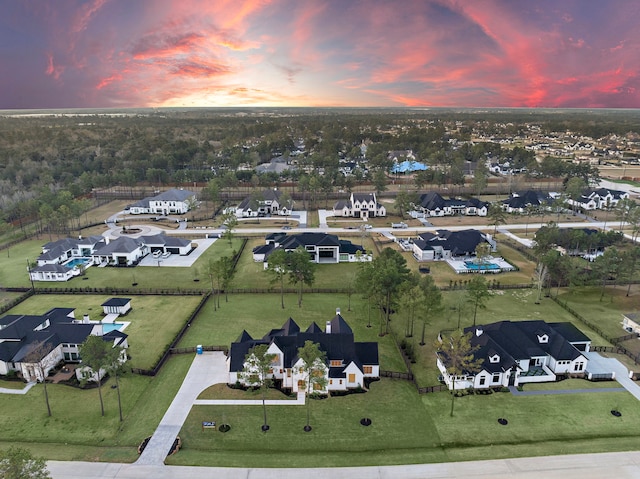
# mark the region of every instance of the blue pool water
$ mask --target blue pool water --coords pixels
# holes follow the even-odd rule
[[[479,265],[472,261],[465,261],[464,263],[466,268],[470,270],[495,270],[500,269],[500,266],[496,264],[492,263],[486,263]]]
[[[81,264],[85,264],[86,265],[90,262],[90,258],[74,258],[64,264],[68,267],[73,268]]]
[[[103,334],[105,334],[114,330],[120,330],[124,323],[103,323]]]

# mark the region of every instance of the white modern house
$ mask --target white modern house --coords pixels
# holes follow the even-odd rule
[[[282,199],[282,192],[276,189],[271,190],[265,190],[258,194],[245,198],[235,209],[235,215],[239,218],[257,217],[270,215],[285,216],[291,216],[293,205],[293,200],[286,200]]]
[[[465,328],[464,332],[472,334],[470,345],[477,348],[473,355],[475,359],[481,359],[481,369],[477,372],[467,371],[455,376],[448,371],[447,340],[445,337],[437,354],[437,365],[444,381],[450,389],[460,390],[469,389],[484,389],[520,385],[528,383],[556,381],[559,375],[573,375],[590,378],[586,353],[590,350],[591,339],[570,323],[549,323],[539,320],[513,322],[505,321]]]
[[[196,193],[187,190],[179,189],[170,189],[155,196],[146,198],[130,206],[129,214],[156,214],[160,215],[177,214],[183,214],[189,211],[196,202]]]
[[[0,318],[0,374],[5,375],[13,371],[20,373],[25,381],[42,381],[55,366],[62,362],[80,363],[79,348],[89,335],[101,336],[104,340],[113,343],[113,347],[123,347],[123,356],[126,361],[127,335],[116,329],[105,334],[101,323],[88,321],[88,317],[82,320],[76,320],[73,308],[54,308],[42,315],[8,315]]]
[[[293,319],[287,320],[281,328],[272,330],[260,339],[254,339],[244,330],[236,342],[232,343],[227,361],[229,366],[228,384],[248,384],[242,376],[247,368],[245,360],[255,346],[263,344],[268,345],[267,353],[275,355],[270,373],[283,389],[294,393],[306,391],[306,377],[302,369],[303,363],[297,353],[307,340],[317,343],[322,351],[326,352],[326,362],[324,371],[326,382],[326,389],[317,389],[313,392],[326,393],[334,391],[346,391],[351,389],[366,388],[367,381],[379,378],[378,344],[374,342],[355,342],[352,331],[338,310],[332,320],[326,322],[324,332],[315,322],[302,332]]]
[[[336,203],[333,208],[333,215],[339,217],[348,217],[361,218],[365,220],[369,218],[386,216],[386,208],[377,202],[375,193],[351,193],[350,199],[346,201],[341,200]]]

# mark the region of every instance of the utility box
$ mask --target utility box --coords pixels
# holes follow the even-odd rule
[[[200,355],[201,354],[203,354],[203,346],[201,345],[197,345],[196,349],[196,353]]]

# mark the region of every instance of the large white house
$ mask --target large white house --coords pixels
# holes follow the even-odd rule
[[[412,247],[413,256],[419,261],[444,261],[454,258],[475,256],[475,252],[478,245],[482,243],[489,244],[491,251],[496,251],[497,247],[496,243],[490,234],[473,229],[469,229],[460,231],[452,231],[444,230],[438,230],[434,233],[428,232],[420,234],[417,239],[413,240]]]
[[[29,274],[32,281],[66,281],[80,274],[82,269],[93,265],[116,266],[136,266],[142,258],[150,253],[157,252],[185,255],[189,254],[195,246],[191,241],[187,239],[158,234],[136,238],[122,236],[115,239],[99,236],[93,236],[86,238],[66,238],[45,244],[41,254],[37,259],[36,266],[29,268]]]
[[[305,341],[311,341],[318,344],[320,349],[326,353],[326,366],[324,372],[327,386],[314,392],[325,393],[366,387],[366,381],[379,378],[378,344],[374,342],[355,342],[352,331],[338,310],[332,320],[326,322],[324,331],[314,322],[303,333],[293,319],[287,320],[281,328],[272,330],[260,339],[253,339],[245,330],[231,346],[227,361],[229,366],[228,384],[249,384],[243,378],[243,373],[246,369],[246,357],[256,345],[268,344],[267,353],[276,355],[270,373],[279,384],[281,388],[295,393],[306,391],[306,375],[302,370],[303,362],[298,355],[298,348],[304,346]]]
[[[253,249],[253,259],[257,262],[264,262],[265,270],[268,265],[268,257],[277,249],[282,249],[290,253],[300,247],[304,248],[309,254],[310,261],[320,264],[327,264],[343,262],[353,262],[372,261],[372,256],[360,245],[354,244],[347,240],[341,240],[335,235],[324,233],[308,233],[289,235],[282,233],[274,233],[266,236],[266,244]]]
[[[624,191],[612,190],[605,188],[599,188],[597,189],[589,189],[584,191],[580,198],[574,200],[569,198],[567,202],[584,210],[591,210],[612,208],[616,206],[621,199],[629,198],[629,193]]]
[[[386,211],[385,207],[377,202],[375,193],[351,193],[350,200],[346,201],[343,200],[336,202],[333,208],[333,215],[340,217],[352,217],[365,219],[365,220],[371,217],[382,217],[386,216]]]
[[[112,343],[114,347],[121,347],[124,351],[128,346],[126,333],[116,330],[105,333],[101,322],[91,322],[87,317],[76,321],[73,308],[55,308],[42,315],[8,315],[0,318],[0,374],[6,375],[13,371],[20,373],[25,381],[42,381],[55,366],[61,362],[80,362],[79,348],[89,335],[101,336],[104,340]],[[123,350],[122,358],[126,361],[126,354]]]
[[[477,216],[486,216],[488,211],[488,203],[475,198],[464,199],[458,198],[452,198],[446,199],[436,192],[428,192],[420,196],[417,203],[413,205],[413,210],[409,213],[413,218],[430,217],[439,217],[456,215]]]
[[[570,323],[549,323],[539,320],[513,322],[505,321],[467,328],[463,332],[472,334],[470,345],[478,349],[473,353],[474,359],[481,359],[481,369],[477,372],[466,371],[456,377],[448,372],[449,360],[446,349],[448,339],[444,338],[441,348],[437,353],[437,365],[447,386],[451,389],[462,390],[471,388],[480,389],[521,385],[526,383],[555,381],[559,375],[577,375],[589,378],[588,367],[588,359],[585,353],[589,352],[591,339]]]
[[[245,198],[235,209],[235,215],[239,218],[257,217],[270,215],[287,216],[292,214],[293,203],[291,199],[287,200],[282,198],[282,192],[276,189],[271,190],[266,190],[256,195]]]
[[[129,214],[156,214],[160,215],[177,214],[183,214],[189,211],[196,203],[196,193],[187,190],[179,189],[170,189],[155,196],[146,198],[130,206]]]

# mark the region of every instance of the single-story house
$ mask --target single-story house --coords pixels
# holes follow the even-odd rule
[[[457,215],[480,216],[486,216],[488,209],[488,203],[475,198],[464,199],[458,198],[452,198],[446,199],[436,192],[428,192],[420,196],[417,203],[413,205],[413,210],[409,213],[413,218],[428,217],[437,217]]]
[[[131,298],[119,298],[115,297],[111,298],[102,304],[104,314],[107,315],[111,314],[126,315],[131,309]]]
[[[189,211],[196,201],[196,193],[187,190],[179,189],[170,189],[155,196],[146,198],[130,206],[129,214],[157,214],[161,215],[176,214],[183,214]]]
[[[526,190],[528,191],[515,192],[507,199],[502,201],[502,208],[509,213],[525,213],[528,207],[532,207],[538,209],[550,209],[554,199],[552,195],[538,190]]]
[[[185,255],[189,254],[194,248],[192,241],[187,239],[172,236],[168,236],[164,234],[156,234],[158,235],[144,236],[139,237],[149,249],[151,253],[156,251],[167,252],[174,254]]]
[[[293,319],[289,318],[280,329],[272,330],[260,339],[254,339],[244,330],[237,341],[231,344],[228,359],[229,371],[228,384],[246,384],[243,378],[246,357],[254,346],[264,344],[268,345],[267,353],[275,355],[271,372],[274,380],[280,385],[281,389],[289,390],[294,393],[306,391],[306,374],[301,370],[303,362],[298,355],[298,348],[302,347],[307,340],[318,344],[320,349],[326,353],[326,367],[324,371],[327,386],[314,392],[327,393],[334,391],[343,391],[365,387],[365,381],[379,378],[378,344],[374,342],[355,342],[352,331],[338,310],[332,320],[326,322],[324,331],[314,322],[303,333]]]
[[[100,265],[117,266],[134,266],[138,264],[140,260],[151,251],[141,238],[133,238],[121,236],[113,240],[105,238],[105,244],[96,248],[91,255],[94,264]]]
[[[26,381],[42,381],[59,362],[80,362],[79,348],[89,335],[102,336],[103,329],[101,323],[75,320],[73,308],[55,308],[42,315],[8,315],[0,318],[0,374],[5,375],[13,371],[19,372]],[[109,333],[104,335],[105,340],[113,341],[114,346],[128,348],[127,335],[118,331],[113,334]]]
[[[377,202],[375,193],[351,193],[350,200],[347,201],[341,200],[336,203],[333,208],[333,215],[340,217],[352,217],[366,219],[370,217],[382,217],[386,216],[386,208]]]
[[[371,261],[371,257],[361,245],[354,244],[347,240],[341,240],[335,235],[324,233],[304,233],[289,235],[279,233],[266,236],[266,244],[254,248],[253,253],[254,262],[263,262],[266,269],[269,255],[277,249],[283,249],[288,252],[295,251],[298,247],[302,247],[309,253],[311,261],[320,264],[363,261]]]
[[[45,244],[42,253],[37,259],[37,266],[29,268],[30,279],[34,281],[66,281],[80,274],[82,269],[93,265],[120,266],[136,266],[142,258],[153,251],[159,251],[182,255],[188,255],[195,247],[194,243],[187,239],[159,234],[134,238],[124,236],[112,240],[101,236],[93,236],[86,238],[66,238]]]
[[[464,333],[472,333],[470,345],[478,349],[473,353],[474,359],[481,360],[480,370],[476,372],[468,371],[454,377],[447,371],[449,359],[446,352],[446,337],[437,353],[437,365],[449,389],[485,389],[497,387],[516,386],[527,383],[556,381],[558,375],[587,375],[588,359],[584,353],[589,352],[591,339],[569,322],[547,323],[541,320],[515,322],[505,321],[465,328]]]
[[[475,251],[478,245],[484,242],[489,243],[492,252],[497,250],[497,244],[490,234],[473,229],[459,231],[439,230],[434,233],[428,232],[420,234],[417,239],[413,240],[412,248],[414,257],[419,261],[442,261],[453,258],[475,256]]]

